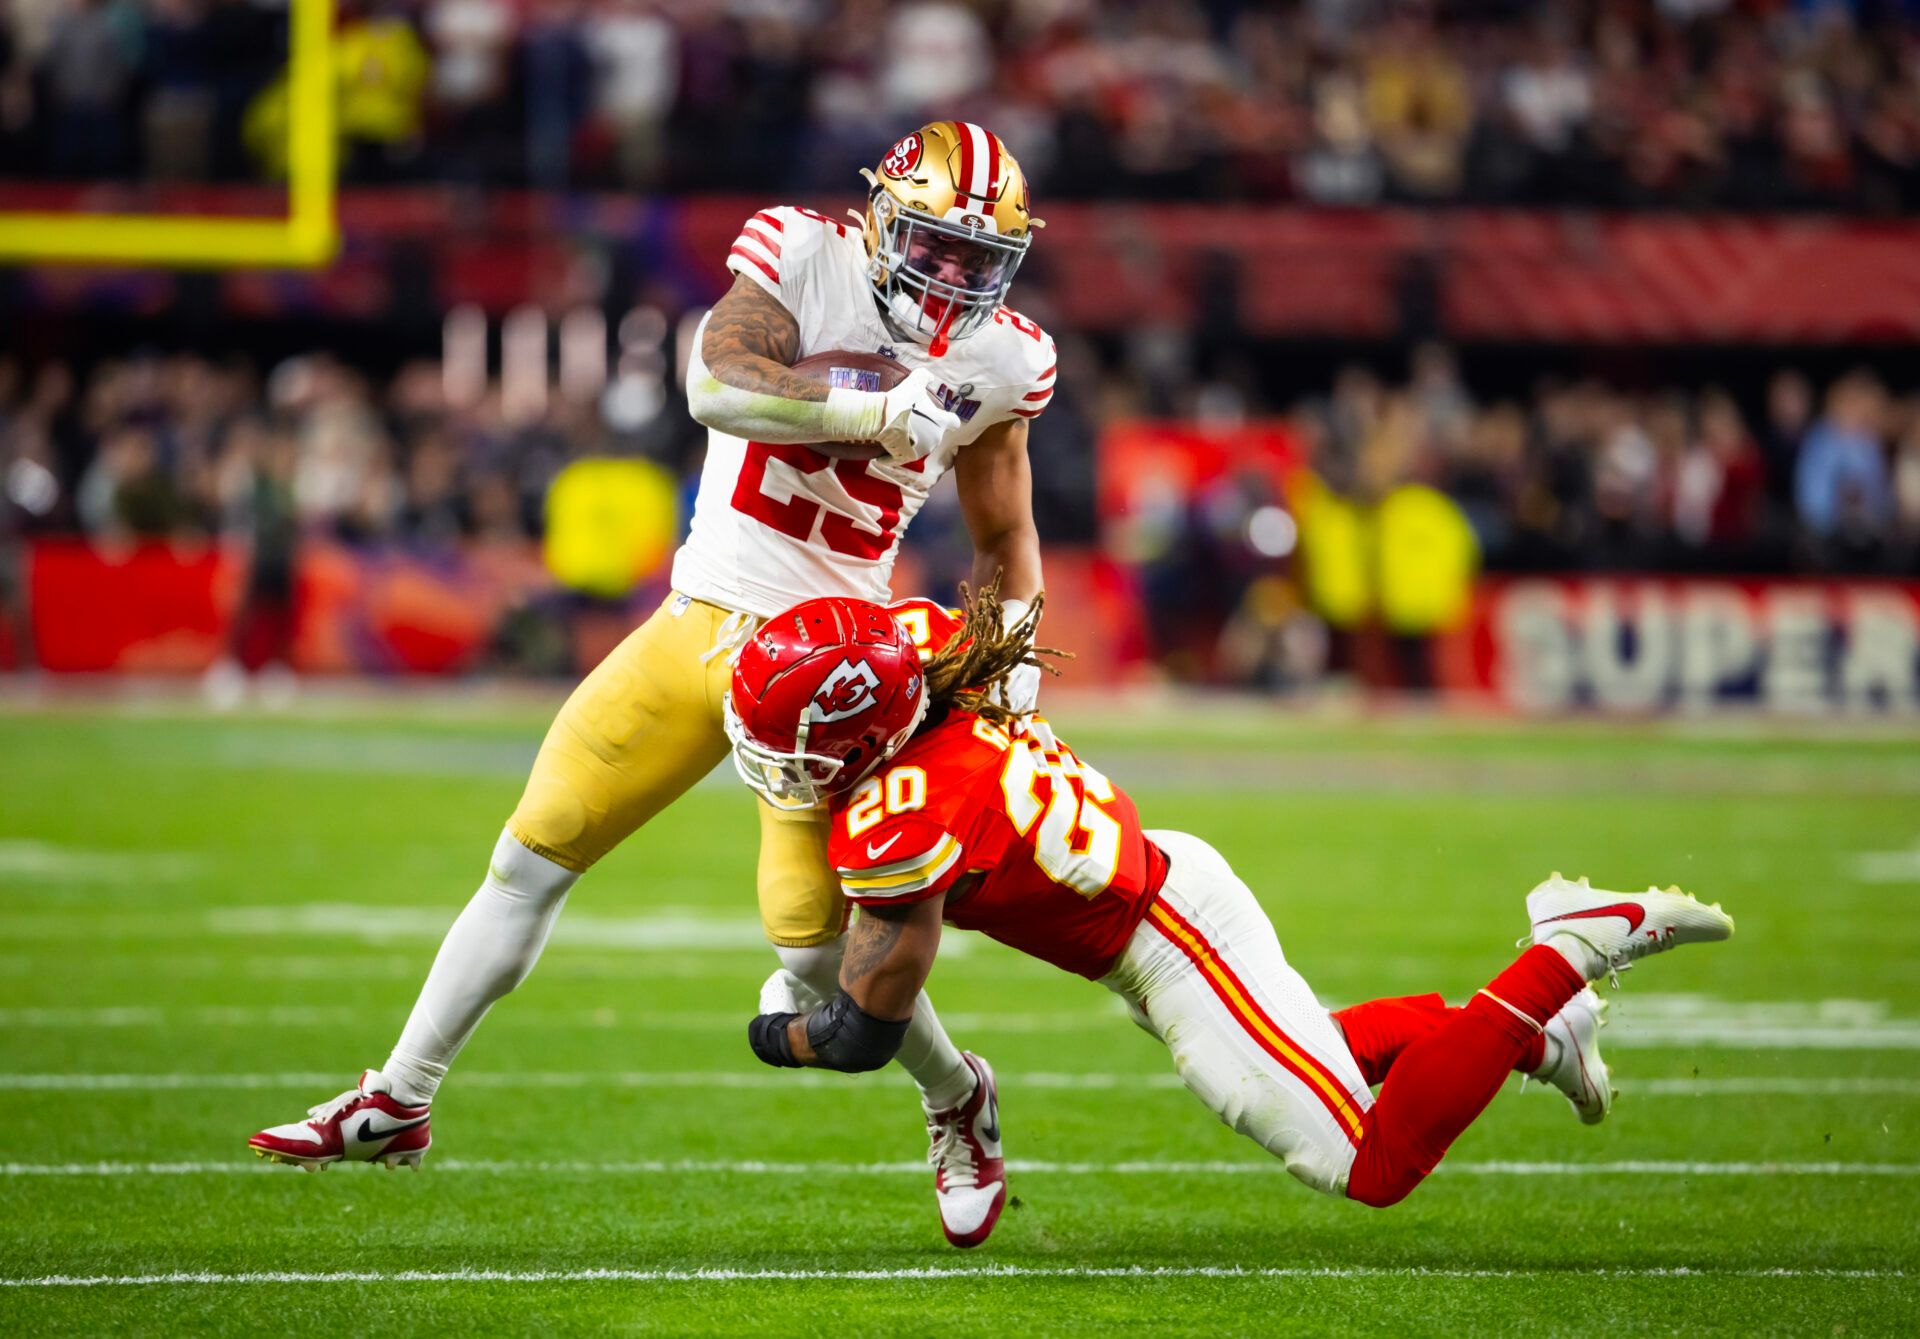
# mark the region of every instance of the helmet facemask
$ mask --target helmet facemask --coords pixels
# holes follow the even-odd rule
[[[849,757],[807,752],[810,723],[805,717],[798,724],[794,747],[786,751],[763,743],[749,733],[734,706],[730,691],[723,700],[723,725],[732,746],[733,763],[742,780],[774,808],[792,812],[818,807],[833,795],[855,786],[901,748],[925,719],[929,696],[922,690],[910,721],[880,746],[857,772],[843,776]]]
[[[1014,275],[1030,244],[1030,236],[1009,237],[996,233],[991,218],[982,213],[963,213],[959,219],[939,219],[923,210],[906,208],[883,186],[876,186],[870,200],[875,239],[868,272],[884,312],[903,334],[923,344],[961,338],[979,329],[1004,301]]]

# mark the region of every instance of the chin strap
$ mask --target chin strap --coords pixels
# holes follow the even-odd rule
[[[957,303],[950,299],[945,313],[938,328],[928,346],[930,356],[937,359],[945,355],[949,347],[948,331],[954,320]]]

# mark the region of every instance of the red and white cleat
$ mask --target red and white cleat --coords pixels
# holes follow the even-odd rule
[[[926,1114],[931,1144],[928,1161],[936,1168],[936,1190],[943,1229],[951,1244],[966,1249],[983,1243],[993,1231],[1007,1199],[995,1080],[991,1067],[981,1058],[963,1051],[963,1061],[974,1071],[977,1082],[973,1094],[956,1108]]]
[[[408,1106],[391,1096],[387,1079],[377,1071],[369,1070],[362,1074],[358,1087],[309,1110],[309,1120],[269,1128],[253,1135],[248,1142],[259,1157],[316,1172],[338,1161],[378,1162],[390,1170],[403,1164],[417,1170],[431,1143],[428,1105]]]
[[[1639,959],[1683,944],[1727,940],[1734,932],[1734,921],[1716,903],[1709,906],[1674,888],[1663,891],[1651,888],[1643,894],[1624,894],[1591,887],[1585,878],[1570,882],[1556,872],[1530,892],[1526,901],[1532,932],[1521,941],[1544,944],[1557,935],[1569,935],[1591,951],[1589,978],[1618,973]]]

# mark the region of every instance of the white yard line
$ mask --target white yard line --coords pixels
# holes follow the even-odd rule
[[[845,1176],[925,1176],[924,1160],[865,1163],[751,1160],[496,1160],[445,1158],[428,1163],[433,1171],[452,1174],[638,1176],[679,1175],[731,1175],[792,1177]],[[1484,1176],[1615,1176],[1628,1174],[1694,1176],[1881,1176],[1904,1177],[1920,1175],[1920,1163],[1619,1160],[1584,1162],[1524,1161],[1442,1162],[1439,1172]],[[221,1161],[0,1163],[0,1177],[90,1177],[288,1174],[265,1162],[243,1156]],[[1007,1162],[1008,1171],[1023,1174],[1080,1176],[1187,1175],[1285,1175],[1284,1167],[1278,1161],[1212,1161],[1144,1160],[1106,1162],[1072,1162],[1014,1159]]]
[[[1725,1050],[1920,1051],[1920,1019],[1895,1017],[1889,1001],[1872,999],[1726,1000],[1704,995],[1633,993],[1621,997],[1612,1026],[1603,1039],[1606,1050]],[[307,1015],[299,1005],[170,1006],[142,1003],[103,1007],[17,1007],[0,1009],[0,1028],[150,1028],[384,1022],[391,1020],[320,1005]],[[733,1009],[677,1010],[625,1005],[577,1011],[503,1010],[494,1026],[643,1027],[734,1032],[746,1015]],[[674,944],[681,968],[705,954],[763,951],[755,922],[718,922],[669,914],[603,922],[620,926],[627,952],[637,951],[646,936],[659,934],[658,945]],[[1076,1007],[1020,1012],[949,1010],[942,1016],[955,1033],[1074,1035],[1122,1019],[1125,1009],[1115,997],[1097,996]],[[408,959],[401,970],[388,972],[384,957],[382,975],[417,976],[421,965]],[[970,942],[962,935],[951,940],[955,948]],[[343,969],[342,979],[362,975]]]
[[[132,911],[108,917],[64,911],[26,912],[0,917],[0,941],[77,941],[92,946],[133,940],[145,945],[207,940],[332,942],[380,947],[398,944],[440,944],[459,909],[458,904],[406,905],[363,903],[304,903],[291,905],[212,908],[194,916]],[[646,913],[622,917],[580,912],[557,921],[551,943],[560,948],[630,952],[729,953],[744,951],[772,955],[756,915],[708,915],[696,908],[665,906]],[[957,936],[949,947],[964,955],[974,951],[972,942]]]
[[[393,1018],[343,1006],[309,1005],[200,1006],[168,1007],[139,1005],[84,1008],[68,1007],[0,1007],[0,1028],[99,1030],[277,1026],[282,1027],[360,1023],[385,1027]],[[582,1010],[520,1009],[507,1011],[491,1021],[495,1028],[616,1028],[723,1029],[731,1033],[743,1027],[747,1015],[741,1010],[687,1010],[608,1007]],[[970,1032],[1027,1033],[1058,1031],[1064,1024],[1086,1025],[1125,1019],[1124,1007],[1117,1002],[1109,1009],[1026,1014],[954,1011],[941,1015],[951,1029]]]
[[[1920,884],[1920,840],[1906,850],[1866,852],[1857,853],[1852,862],[1853,877],[1856,881],[1871,884],[1909,885]]]
[[[1694,1266],[1549,1269],[1490,1269],[1360,1266],[1049,1266],[989,1265],[981,1266],[932,1266],[889,1269],[746,1269],[723,1267],[695,1269],[594,1268],[514,1271],[485,1269],[370,1271],[271,1271],[239,1272],[187,1271],[132,1275],[48,1275],[0,1278],[0,1287],[39,1288],[122,1286],[219,1286],[265,1284],[454,1283],[595,1283],[861,1282],[1026,1279],[1150,1280],[1354,1280],[1358,1279],[1457,1280],[1544,1278],[1663,1280],[1708,1278],[1860,1280],[1905,1279],[1905,1270]]]
[[[847,1077],[815,1071],[781,1072],[742,1069],[721,1071],[457,1072],[452,1085],[494,1089],[593,1088],[598,1087],[777,1091],[798,1086],[856,1091]],[[211,1073],[0,1073],[0,1091],[124,1091],[324,1089],[341,1086],[352,1077],[343,1072]],[[1737,1076],[1718,1078],[1623,1079],[1619,1088],[1625,1096],[1691,1097],[1771,1095],[1920,1097],[1920,1078]],[[1009,1088],[1056,1090],[1181,1089],[1181,1081],[1175,1073],[1092,1073],[1002,1071],[999,1078]]]
[[[68,847],[26,839],[0,840],[0,876],[32,883],[37,882],[67,885],[109,883],[113,884],[167,882],[187,879],[203,867],[204,861],[194,854],[181,852],[127,852]]]

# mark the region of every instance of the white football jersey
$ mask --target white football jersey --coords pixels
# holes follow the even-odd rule
[[[831,459],[802,445],[767,445],[712,430],[689,535],[673,561],[674,589],[712,604],[765,617],[810,597],[847,596],[886,604],[900,537],[960,448],[997,423],[1038,416],[1052,396],[1056,360],[1054,343],[1037,324],[1003,307],[993,320],[934,359],[922,345],[892,338],[882,320],[865,273],[866,255],[859,228],[804,209],[778,206],[752,216],[731,249],[727,268],[760,284],[794,315],[800,330],[800,356],[845,350],[880,353],[910,368],[933,370],[943,404],[963,420],[963,429],[927,459],[903,466],[883,457],[872,461]]]

